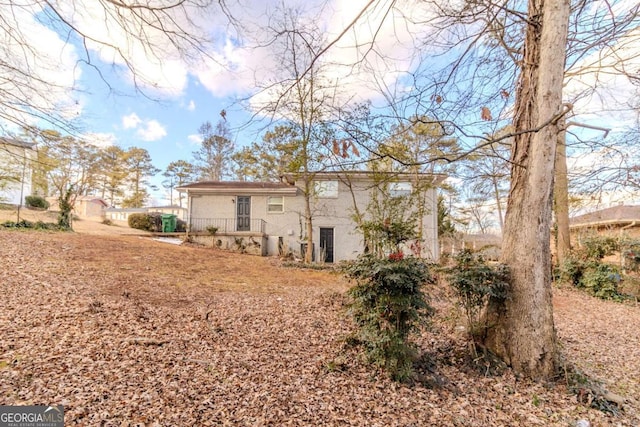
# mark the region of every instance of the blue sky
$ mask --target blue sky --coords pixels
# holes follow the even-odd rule
[[[116,144],[124,148],[135,146],[147,149],[156,167],[163,169],[172,161],[180,159],[189,160],[198,148],[197,128],[206,121],[217,122],[223,108],[232,131],[242,126],[251,118],[250,112],[231,106],[234,98],[251,95],[256,85],[277,78],[280,64],[268,49],[246,49],[233,32],[228,31],[226,19],[217,11],[203,12],[178,19],[195,35],[213,36],[214,42],[206,47],[209,57],[201,61],[186,61],[169,46],[159,44],[162,56],[146,55],[140,45],[112,26],[107,29],[97,2],[90,0],[59,2],[60,11],[85,33],[123,48],[124,56],[136,68],[140,92],[135,90],[131,75],[113,49],[89,42],[86,51],[75,39],[67,40],[64,32],[39,17],[46,15],[38,2],[13,0],[22,7],[9,13],[0,5],[2,17],[14,16],[18,28],[38,54],[26,60],[32,70],[58,86],[44,87],[33,95],[34,102],[58,108],[66,115],[76,117],[86,138],[100,145]],[[428,25],[409,23],[407,16],[416,22],[429,20],[430,12],[425,3],[400,0],[392,19],[383,19],[390,0],[380,0],[358,24],[324,55],[323,60],[330,64],[328,76],[339,81],[344,97],[355,96],[355,100],[382,99],[379,88],[386,87],[389,93],[412,90],[403,78],[418,67],[414,42],[430,32]],[[294,0],[278,1],[246,0],[240,5],[228,1],[235,16],[241,17],[247,34],[254,38],[246,42],[253,45],[266,34],[263,30],[269,14],[281,4],[300,8],[302,18],[316,23],[330,40],[336,37],[368,2],[364,0]],[[619,112],[609,116],[602,115],[603,105],[610,104],[607,108],[626,104],[635,87],[628,80],[612,74],[592,73],[567,80],[566,96],[569,100],[583,88],[598,85],[603,88],[597,97],[581,98],[576,95],[574,109],[580,121],[616,127],[632,121],[634,117]],[[637,53],[640,29],[629,35],[612,56],[625,57],[628,67],[640,69],[640,57]],[[380,56],[368,55],[366,65],[353,74],[351,68],[336,64],[352,64],[367,50],[373,31],[378,31],[376,48]],[[260,137],[257,125],[234,133],[237,146],[247,144]],[[607,67],[607,61],[597,51],[576,66]],[[156,192],[152,204],[166,203],[161,192]],[[621,0],[615,3],[621,8],[634,6],[632,0]],[[81,61],[88,55],[99,72]],[[429,59],[430,47],[422,47],[421,57]],[[158,186],[162,180],[159,175],[152,182]],[[151,37],[161,42],[160,35],[151,33]]]
[[[135,146],[148,150],[156,167],[163,169],[172,161],[180,159],[189,160],[199,147],[198,129],[206,120],[214,124],[221,119],[220,113],[223,108],[238,148],[260,138],[259,131],[265,124],[245,127],[253,113],[234,105],[234,99],[252,94],[256,86],[278,78],[279,61],[269,49],[244,49],[233,33],[223,31],[227,23],[219,13],[208,16],[191,15],[185,26],[196,35],[214,36],[214,43],[206,46],[208,57],[196,63],[183,60],[177,51],[162,43],[162,35],[150,33],[162,55],[148,55],[138,42],[102,22],[99,6],[90,0],[74,0],[74,6],[63,3],[58,7],[76,27],[91,37],[122,47],[124,56],[120,58],[113,48],[88,41],[86,51],[76,38],[66,39],[66,29],[55,26],[50,15],[37,4],[23,9],[16,22],[27,35],[27,42],[40,50],[31,67],[61,86],[57,92],[44,87],[48,97],[37,102],[67,110],[63,115],[75,117],[86,139],[98,145],[116,144],[124,148]],[[266,35],[262,30],[270,13],[279,4],[300,8],[302,20],[311,20],[321,27],[329,40],[341,31],[366,3],[348,0],[265,2],[257,0],[241,3],[232,13],[242,17],[247,43],[255,45]],[[359,56],[353,40],[358,37],[365,39],[384,17],[380,12],[390,3],[383,1],[372,9],[372,14],[353,34],[345,36],[334,52],[326,53],[327,62],[350,64]],[[381,79],[385,85],[393,86],[401,75],[410,68],[410,52],[408,47],[401,47],[404,36],[390,23],[382,23],[382,34],[397,33],[401,38],[395,43],[392,37],[384,38],[381,49],[394,52],[394,69],[386,71]],[[376,98],[370,86],[374,79],[360,76],[343,77],[350,71],[349,67],[334,66],[329,73],[333,79],[342,79],[343,95],[361,100]],[[137,89],[133,85],[133,76],[123,64],[127,60],[136,69]],[[156,192],[151,203],[163,203],[162,192]],[[163,177],[157,176],[151,181],[159,186]],[[92,67],[84,63],[89,56]],[[65,92],[65,86],[74,88]]]
[[[151,155],[154,165],[163,171],[170,162],[181,159],[191,161],[193,152],[198,149],[199,143],[197,130],[203,122],[210,121],[215,124],[220,118],[219,112],[223,109],[229,109],[227,119],[231,127],[247,120],[247,114],[235,112],[229,108],[230,100],[226,98],[216,97],[190,77],[188,86],[180,96],[159,100],[151,100],[128,87],[129,95],[115,95],[104,90],[95,90],[105,83],[91,73],[85,81],[89,91],[95,92],[87,96],[83,110],[84,117],[83,125],[90,133],[94,133],[106,142],[126,148],[134,146],[146,149]],[[156,191],[152,203],[161,204],[166,202],[163,191]],[[237,134],[237,144],[246,144],[248,136]],[[150,181],[160,187],[162,180],[162,176],[156,176]]]

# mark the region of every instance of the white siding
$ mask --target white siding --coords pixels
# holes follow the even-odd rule
[[[32,194],[32,183],[31,179],[32,173],[31,163],[36,157],[36,152],[32,149],[23,147],[0,143],[0,174],[15,177],[16,181],[3,181],[0,185],[0,202],[18,205],[24,205],[24,198]]]
[[[337,197],[331,198],[313,198],[313,239],[316,257],[319,253],[319,238],[320,228],[334,228],[334,261],[355,259],[364,250],[364,241],[353,220],[356,204],[360,212],[366,212],[372,193],[370,189],[372,185],[371,180],[354,180],[351,185],[352,190],[343,182],[339,181]],[[304,198],[300,190],[297,195],[283,196],[284,212],[268,212],[268,197],[273,195],[261,194],[251,195],[251,220],[262,219],[265,223],[265,233],[268,237],[267,254],[278,255],[278,239],[282,239],[285,250],[299,254],[306,229],[304,214]],[[190,222],[202,218],[219,218],[234,219],[236,215],[235,195],[227,193],[223,195],[202,193],[190,193],[189,206],[189,214]],[[427,193],[427,211],[423,220],[423,232],[424,240],[422,244],[423,256],[436,260],[439,254],[437,240],[436,189],[429,189]],[[239,194],[248,195],[247,191],[242,190]]]

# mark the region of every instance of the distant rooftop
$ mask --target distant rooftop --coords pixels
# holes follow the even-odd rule
[[[630,223],[636,221],[640,222],[640,206],[620,205],[577,216],[570,219],[570,223],[571,227],[581,227],[602,225]]]
[[[275,189],[290,188],[290,185],[278,182],[260,182],[238,181],[202,181],[181,186],[177,188],[186,189],[211,188],[255,189]]]

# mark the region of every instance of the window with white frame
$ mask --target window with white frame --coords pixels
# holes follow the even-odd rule
[[[395,182],[390,184],[389,192],[392,197],[398,197],[407,196],[411,194],[412,188],[412,184],[409,182]]]
[[[283,196],[269,196],[267,202],[267,209],[269,213],[279,213],[284,211],[284,200]]]
[[[338,181],[315,181],[314,186],[315,194],[320,198],[338,198]]]

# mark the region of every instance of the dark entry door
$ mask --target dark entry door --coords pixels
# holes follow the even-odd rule
[[[250,201],[250,196],[237,196],[236,204],[237,206],[237,231],[250,231],[250,208],[251,210]]]
[[[328,263],[334,263],[334,228],[320,228],[320,232],[319,245],[321,249],[324,254],[324,261]]]

